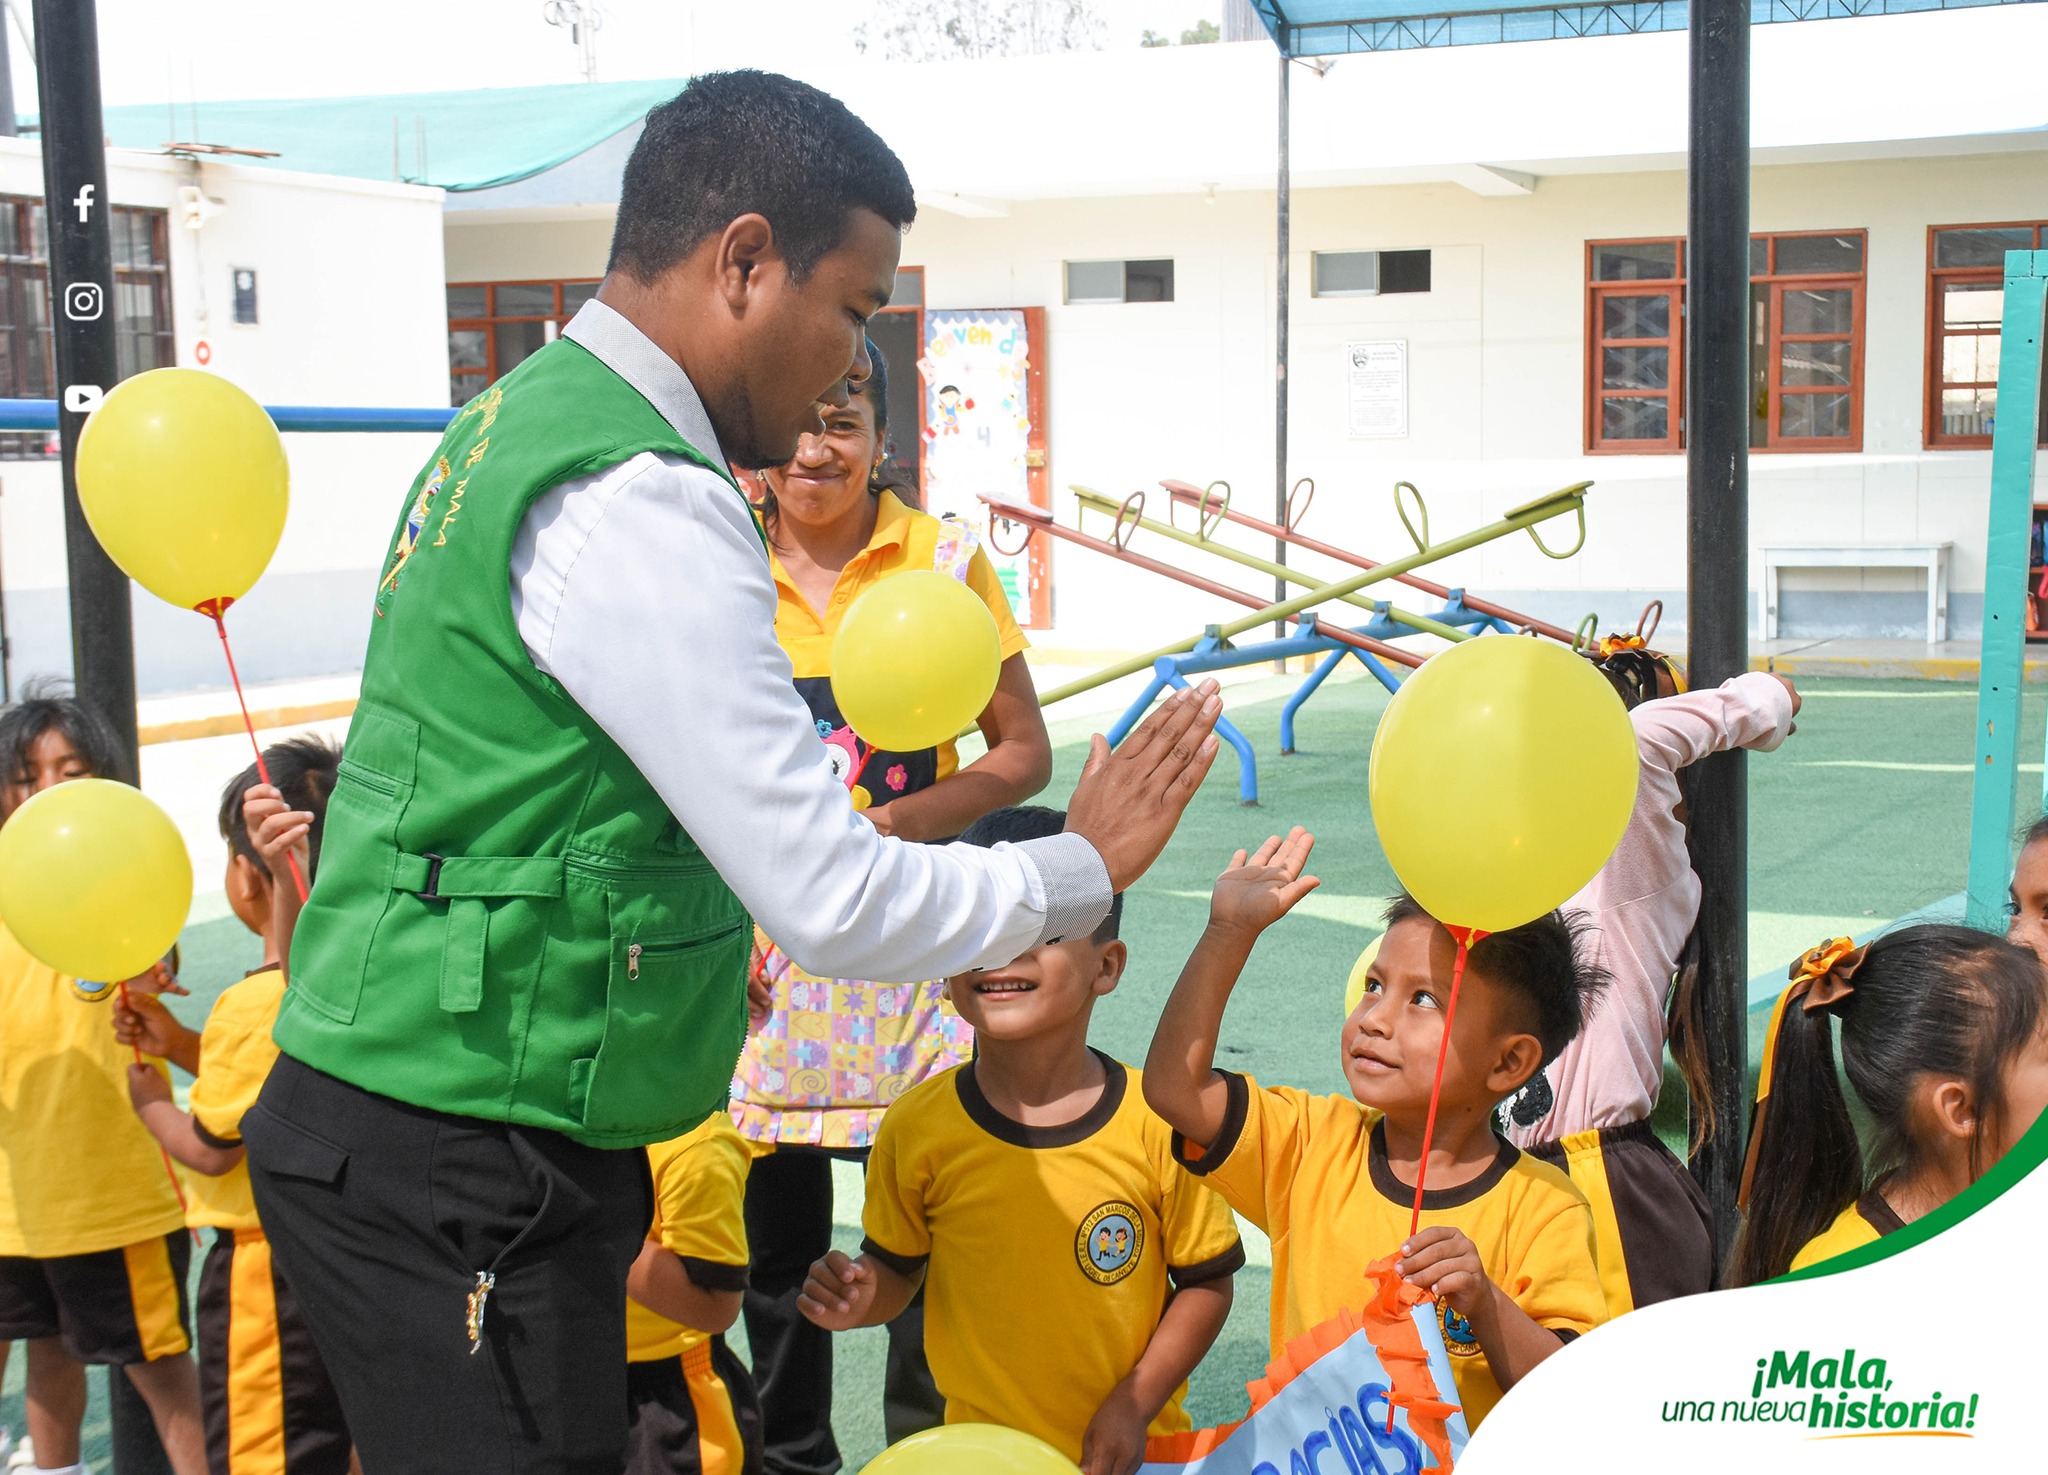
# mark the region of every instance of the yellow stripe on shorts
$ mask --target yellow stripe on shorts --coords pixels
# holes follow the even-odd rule
[[[227,1343],[228,1475],[283,1475],[286,1469],[283,1375],[270,1245],[261,1229],[236,1229],[230,1277]]]
[[[1559,1143],[1566,1155],[1566,1173],[1585,1196],[1592,1211],[1598,1269],[1610,1320],[1635,1309],[1618,1218],[1611,1193],[1598,1129],[1566,1135]]]
[[[712,1363],[711,1344],[707,1341],[685,1349],[681,1357],[684,1378],[697,1419],[701,1475],[739,1475],[743,1467],[743,1444],[729,1390]]]
[[[188,1352],[191,1344],[180,1318],[180,1295],[165,1236],[160,1236],[122,1248],[137,1336],[144,1358],[151,1361]]]

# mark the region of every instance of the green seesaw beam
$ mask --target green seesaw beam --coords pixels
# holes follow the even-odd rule
[[[1133,518],[1122,518],[1123,506],[1108,496],[1075,484],[1069,488],[1082,507],[1101,511],[1132,525],[1303,588],[1316,588],[1316,581],[1299,570],[1182,529],[1141,514]],[[1472,638],[1471,632],[1387,604],[1384,613],[1398,624],[1454,642]],[[1355,594],[1340,595],[1339,601],[1373,613],[1381,612],[1380,602]]]
[[[1158,658],[1185,653],[1212,631],[1225,641],[1265,624],[1284,619],[1378,583],[1523,530],[1546,556],[1562,559],[1576,554],[1585,541],[1584,493],[1593,483],[1582,481],[1518,507],[1496,521],[1333,584],[1320,586],[1226,624],[1111,665],[1039,696],[1041,705],[1046,707],[1132,674],[1150,670]],[[1535,529],[1541,523],[1568,513],[1576,514],[1578,537],[1572,548],[1558,553],[1545,545]]]

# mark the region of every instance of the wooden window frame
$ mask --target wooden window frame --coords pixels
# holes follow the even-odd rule
[[[1758,453],[1856,453],[1862,449],[1863,402],[1869,244],[1866,229],[1754,232],[1750,240],[1765,244],[1764,271],[1751,274],[1751,286],[1767,288],[1769,391],[1771,395],[1765,443],[1753,448]],[[1688,270],[1685,237],[1662,236],[1587,240],[1584,267],[1586,297],[1582,385],[1584,454],[1590,455],[1657,455],[1681,453],[1685,447],[1683,326]],[[1777,431],[1783,400],[1781,345],[1785,342],[1780,305],[1784,289],[1848,287],[1853,293],[1850,386],[1850,434],[1841,438],[1781,437]],[[1673,345],[1670,385],[1667,391],[1639,392],[1627,397],[1668,397],[1671,404],[1670,433],[1662,440],[1605,440],[1600,433],[1601,399],[1615,394],[1601,385],[1601,349],[1604,343],[1645,346],[1664,341]],[[1600,335],[1600,304],[1609,296],[1652,295],[1659,291],[1673,293],[1678,307],[1670,340],[1603,340]],[[1783,274],[1776,272],[1776,243],[1785,239],[1853,237],[1862,245],[1863,270],[1855,273],[1839,272]],[[1674,244],[1678,274],[1671,278],[1602,282],[1594,280],[1595,252],[1603,247]],[[1793,394],[1839,393],[1830,386],[1795,386]],[[1789,341],[1838,341],[1840,335],[1791,335]]]
[[[1682,450],[1684,398],[1683,309],[1686,276],[1685,239],[1676,239],[1676,276],[1612,282],[1594,280],[1595,251],[1604,247],[1672,243],[1674,238],[1661,236],[1591,241],[1585,243],[1584,275],[1586,284],[1584,406],[1584,448],[1588,455],[1630,455],[1675,453]],[[1663,440],[1604,441],[1600,433],[1603,399],[1611,396],[1601,383],[1601,349],[1608,341],[1601,336],[1601,303],[1611,296],[1667,295],[1673,303],[1671,336],[1665,340],[1610,340],[1620,346],[1651,346],[1664,341],[1671,349],[1669,385],[1665,391],[1619,392],[1612,397],[1664,398],[1669,401],[1668,434]]]
[[[1767,251],[1765,271],[1751,274],[1752,289],[1761,286],[1768,288],[1767,345],[1768,405],[1765,443],[1752,449],[1764,453],[1858,453],[1862,448],[1865,324],[1867,306],[1868,236],[1865,230],[1806,230],[1753,233],[1751,242],[1764,241]],[[1782,346],[1786,343],[1841,341],[1840,334],[1785,334],[1780,304],[1786,290],[1850,290],[1853,309],[1848,339],[1851,346],[1849,434],[1845,437],[1784,437],[1778,430],[1786,397],[1840,393],[1839,387],[1823,385],[1784,387]],[[1852,238],[1859,242],[1861,270],[1853,274],[1840,272],[1782,273],[1777,270],[1778,243],[1792,238]]]
[[[1950,335],[1944,330],[1941,312],[1942,287],[1951,284],[2003,283],[2001,267],[1939,268],[1935,256],[1939,234],[1945,231],[2031,228],[2034,232],[2037,251],[2048,243],[2048,219],[1946,223],[1927,227],[1927,279],[1923,385],[1923,448],[1929,450],[1960,450],[1989,449],[1993,443],[1991,435],[1951,435],[1941,430],[1941,397],[1944,387],[1974,388],[1978,382],[1949,386],[1942,377],[1943,340]],[[2048,416],[2040,426],[2040,444],[2048,447]]]
[[[44,201],[38,196],[0,195],[0,210],[13,213],[18,251],[0,256],[0,296],[8,324],[5,353],[9,398],[52,399],[58,393],[54,356],[54,326],[57,309],[50,296],[47,244],[39,255],[32,220]],[[168,211],[151,207],[114,204],[112,217],[123,222],[138,219],[148,223],[151,263],[114,266],[114,301],[107,307],[116,319],[117,373],[124,378],[142,369],[176,364],[175,324],[170,286]],[[120,315],[122,288],[146,287],[151,307],[152,363],[121,366],[136,336],[122,331]],[[56,432],[0,432],[0,460],[51,459],[59,454]],[[33,311],[40,304],[42,323],[34,323]]]
[[[580,277],[447,282],[443,290],[480,289],[486,292],[484,316],[448,317],[447,330],[450,336],[459,331],[481,331],[484,335],[484,365],[481,369],[449,367],[450,386],[457,377],[473,382],[474,387],[463,404],[504,377],[497,371],[497,331],[500,324],[539,322],[566,325],[575,312],[562,310],[563,292],[567,286],[597,286],[602,277]],[[544,314],[497,314],[497,288],[546,287],[552,288],[554,309]]]

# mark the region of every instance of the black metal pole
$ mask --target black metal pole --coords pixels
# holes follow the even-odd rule
[[[1291,224],[1290,101],[1291,61],[1284,26],[1279,34],[1277,201],[1276,358],[1276,441],[1275,524],[1284,526],[1287,520],[1289,401],[1289,335]],[[1275,603],[1283,602],[1290,596],[1286,579],[1275,575]],[[1284,565],[1287,561],[1286,540],[1275,537],[1274,561]],[[1275,638],[1285,637],[1285,621],[1275,623]]]
[[[78,500],[75,469],[78,437],[90,408],[118,380],[111,243],[94,3],[90,0],[35,0],[34,11],[55,363],[57,377],[74,676],[78,697],[108,721],[126,753],[130,778],[139,777],[135,678],[129,582],[93,537]]]
[[[1749,629],[1747,468],[1749,449],[1749,56],[1750,0],[1692,0],[1690,12],[1690,110],[1684,435],[1688,452],[1688,675],[1694,688],[1717,684],[1747,670]],[[1698,925],[1707,1059],[1713,1083],[1711,1111],[1716,1130],[1691,1163],[1711,1206],[1718,1257],[1724,1260],[1740,1221],[1735,1201],[1744,1146],[1747,832],[1745,754],[1737,749],[1701,760],[1688,773],[1689,850],[1704,890]]]

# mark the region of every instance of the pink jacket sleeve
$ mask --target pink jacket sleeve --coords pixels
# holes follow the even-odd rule
[[[1587,941],[1613,982],[1593,1006],[1584,1029],[1547,1068],[1555,1102],[1549,1114],[1531,1128],[1510,1127],[1511,1138],[1524,1146],[1595,1128],[1618,1126],[1646,1118],[1655,1104],[1662,1078],[1665,1037],[1665,1002],[1681,950],[1697,918],[1701,885],[1688,865],[1685,827],[1677,817],[1680,770],[1710,753],[1738,748],[1769,752],[1780,744],[1792,726],[1791,696],[1777,676],[1753,671],[1711,689],[1644,703],[1631,713],[1640,761],[1639,785],[1632,819],[1612,858],[1565,909],[1581,911],[1595,932]]]

